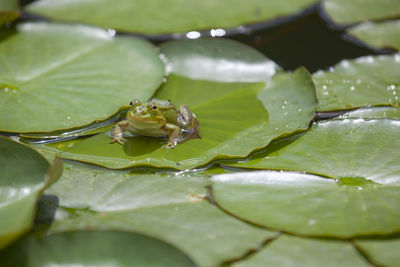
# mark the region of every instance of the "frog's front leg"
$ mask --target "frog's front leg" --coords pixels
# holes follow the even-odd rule
[[[168,123],[163,127],[169,132],[169,138],[168,143],[164,146],[161,148],[171,148],[173,149],[177,144],[181,138],[182,137],[182,133],[181,128],[176,125]]]
[[[129,123],[127,120],[122,120],[115,125],[112,131],[112,139],[110,143],[119,142],[122,146],[125,140],[123,137],[123,133],[126,129],[128,127]]]

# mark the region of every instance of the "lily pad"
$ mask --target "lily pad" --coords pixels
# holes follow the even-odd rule
[[[80,230],[85,229],[131,231],[142,233],[172,244],[186,253],[200,266],[215,266],[228,259],[244,254],[249,250],[256,248],[265,240],[275,237],[277,233],[258,228],[238,220],[226,214],[204,199],[209,182],[206,176],[201,176],[193,174],[180,175],[176,174],[137,174],[124,171],[113,171],[100,168],[91,168],[80,164],[66,163],[64,172],[60,181],[47,190],[45,194],[56,195],[59,199],[59,208],[54,222],[49,229],[49,233]]]
[[[351,111],[344,114],[339,117],[341,118],[359,118],[370,119],[383,118],[396,119],[400,119],[400,108],[393,107],[377,106],[379,107],[367,108],[362,108]]]
[[[36,203],[43,190],[56,180],[61,174],[62,164],[60,160],[55,161],[54,165],[50,169],[48,163],[40,154],[28,147],[5,138],[0,137],[0,249],[13,241],[19,236],[30,229],[33,223],[33,219],[35,215]]]
[[[367,254],[369,258],[373,259],[374,263],[378,266],[384,266],[393,267],[397,266],[400,261],[400,257],[399,253],[400,249],[400,238],[388,238],[386,239],[356,239],[355,242],[358,247],[366,254]]]
[[[261,169],[270,169],[300,171],[316,174],[337,179],[345,177],[361,177],[380,184],[400,184],[400,167],[398,163],[400,159],[400,142],[398,142],[398,134],[400,130],[400,121],[389,119],[338,119],[316,123],[312,126],[311,130],[300,136],[295,141],[291,140],[279,150],[273,151],[266,150],[265,153],[259,154],[253,159],[247,162],[232,164],[228,165],[246,168]]]
[[[184,40],[168,42],[161,46],[161,52],[165,60],[167,71],[192,79],[218,81],[221,82],[256,82],[268,80],[281,69],[276,63],[269,59],[259,52],[244,45],[227,39],[219,39],[215,40],[207,39],[201,39],[199,40]]]
[[[45,132],[78,127],[89,124],[95,121],[103,120],[114,114],[132,98],[149,99],[161,82],[164,71],[164,66],[160,60],[157,51],[152,45],[141,39],[132,37],[113,37],[107,32],[99,29],[78,25],[66,25],[51,23],[25,23],[17,25],[16,29],[5,30],[0,33],[0,38],[8,37],[0,43],[0,54],[2,58],[0,67],[0,130],[10,132]]]
[[[353,60],[344,60],[334,67],[332,67],[327,71],[319,71],[313,74],[313,79],[315,83],[317,91],[317,96],[320,104],[319,111],[325,111],[355,108],[370,105],[388,105],[399,106],[400,88],[400,54],[380,56],[369,56],[363,57]]]
[[[218,205],[228,212],[248,221],[277,230],[309,236],[316,236],[348,238],[360,235],[386,235],[400,230],[399,216],[400,212],[400,176],[397,175],[397,183],[381,185],[362,178],[343,177],[337,181],[313,175],[291,172],[259,171],[261,172],[243,172],[213,176],[212,192]]]
[[[195,266],[191,260],[179,250],[167,244],[155,239],[135,233],[105,231],[103,232],[81,232],[61,233],[36,240],[32,239],[21,242],[5,250],[0,252],[0,261],[7,266],[50,266],[56,264],[59,266],[70,266],[74,265],[89,266],[180,266]]]
[[[187,104],[196,115],[199,121],[202,139],[196,139],[180,144],[174,150],[161,148],[166,139],[160,138],[138,136],[130,138],[123,146],[119,144],[110,144],[111,138],[106,134],[102,134],[77,142],[71,142],[52,144],[48,146],[60,152],[59,157],[87,162],[111,168],[123,168],[135,166],[148,166],[181,169],[189,169],[205,165],[216,159],[225,158],[244,157],[255,149],[264,147],[275,137],[297,131],[307,129],[309,122],[313,117],[316,104],[313,84],[309,74],[305,69],[300,69],[292,74],[281,75],[268,82],[266,89],[264,83],[222,83],[190,79],[170,74],[168,81],[157,93],[155,97],[161,99],[171,99],[176,105]]]
[[[400,20],[395,20],[391,21],[381,22],[377,23],[373,22],[368,22],[362,23],[348,30],[348,33],[353,36],[370,46],[376,48],[390,48],[400,50]]]
[[[4,24],[10,22],[19,17],[20,14],[18,1],[16,0],[2,0],[0,3],[0,27]]]
[[[391,18],[398,18],[400,15],[400,2],[397,0],[387,0],[383,1],[379,0],[364,0],[361,2],[358,0],[324,0],[323,3],[323,7],[328,16],[332,19],[334,23],[339,24],[351,24],[360,22],[368,20],[381,20]]]
[[[208,0],[198,1],[176,0],[154,0],[150,3],[145,0],[120,0],[116,6],[112,0],[93,1],[89,0],[74,1],[40,0],[27,6],[25,10],[56,20],[88,23],[106,28],[113,28],[117,30],[147,34],[156,34],[184,32],[196,30],[215,28],[230,28],[239,26],[243,24],[263,21],[298,12],[317,1],[313,0],[287,0],[286,2],[278,1],[248,0],[245,5],[241,0],[227,1],[218,1]]]
[[[350,243],[350,242],[345,241],[304,238],[292,236],[284,235],[269,243],[260,251],[242,261],[232,265],[235,267],[266,266],[305,266],[314,267],[324,266],[328,267],[345,266],[370,266]]]

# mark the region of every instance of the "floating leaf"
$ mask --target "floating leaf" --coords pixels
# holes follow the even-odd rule
[[[216,159],[223,158],[244,157],[255,149],[264,147],[274,138],[294,131],[308,128],[309,122],[313,116],[316,104],[313,84],[308,73],[305,69],[300,69],[292,74],[282,75],[270,81],[265,89],[263,83],[222,83],[187,79],[176,75],[171,75],[162,89],[158,91],[155,97],[161,99],[171,99],[176,105],[187,104],[196,115],[199,121],[202,139],[196,139],[180,144],[174,150],[161,148],[166,139],[160,138],[138,136],[131,138],[123,145],[110,143],[111,138],[105,134],[99,135],[74,143],[69,142],[48,145],[52,148],[62,152],[60,157],[98,164],[110,168],[124,168],[134,166],[148,166],[181,169],[189,169],[204,165]]]
[[[370,235],[389,234],[400,230],[399,216],[400,212],[400,183],[380,185],[362,178],[352,177],[343,177],[337,181],[312,175],[290,172],[259,171],[261,172],[242,172],[231,174],[223,174],[212,177],[212,191],[217,204],[228,212],[248,221],[274,229],[309,236],[325,236],[347,238],[359,235]],[[400,180],[397,174],[397,183]]]
[[[0,43],[0,54],[2,58],[0,67],[0,130],[11,132],[44,132],[83,126],[98,120],[103,120],[116,113],[120,107],[127,104],[131,98],[148,99],[154,92],[160,83],[164,72],[164,66],[160,60],[157,51],[148,43],[140,39],[132,37],[113,37],[103,30],[77,25],[70,25],[39,23],[26,23],[17,25],[16,32],[12,29],[0,32],[0,38],[8,37]]]
[[[18,1],[16,0],[2,0],[0,3],[0,27],[4,24],[12,21],[17,18],[20,14]]]
[[[0,137],[0,249],[13,241],[19,236],[30,229],[35,214],[36,206],[36,202],[44,189],[60,177],[61,161],[57,160],[49,170],[49,165],[45,159],[38,153],[26,146],[17,143],[5,138]]]
[[[104,0],[98,1],[84,0],[78,1],[41,0],[28,5],[26,10],[53,19],[65,21],[82,22],[97,25],[106,28],[114,28],[118,30],[149,34],[175,33],[214,28],[230,28],[239,26],[246,23],[258,22],[298,12],[309,5],[313,4],[317,0],[288,0],[284,2],[276,0],[272,1],[254,0],[248,0],[244,6],[241,0],[227,1],[218,1],[208,0],[198,1],[176,0],[154,0],[150,2],[143,0],[119,0],[118,6],[111,0]],[[226,32],[215,32],[218,37]]]
[[[225,82],[254,82],[265,81],[274,75],[280,68],[276,63],[267,58],[259,52],[239,43],[225,39],[218,39],[216,40],[206,39],[200,40],[184,40],[167,43],[161,46],[161,53],[164,55],[168,71],[183,76],[193,79],[206,80]]]
[[[381,48],[390,48],[400,50],[400,20],[393,20],[395,21],[378,22],[380,23],[368,22],[362,23],[348,30],[348,33],[353,36],[372,47],[383,49]]]
[[[392,238],[388,238],[386,239],[356,239],[355,242],[358,247],[366,254],[367,254],[369,258],[373,259],[373,262],[378,266],[384,266],[393,267],[397,266],[400,261],[400,257],[399,253],[400,249],[400,239]]]
[[[370,119],[383,118],[400,119],[400,108],[393,107],[377,106],[379,107],[367,108],[362,108],[351,111],[348,112],[340,116],[340,118],[359,118]]]
[[[334,267],[339,266],[370,266],[357,252],[357,251],[348,241],[329,240],[304,238],[292,236],[284,235],[265,246],[262,250],[244,260],[232,265],[235,267],[266,266],[310,266],[308,267],[330,266]]]
[[[63,175],[59,182],[45,192],[51,195],[56,195],[59,199],[60,206],[54,223],[50,229],[50,233],[87,229],[131,231],[139,232],[157,238],[174,245],[184,251],[200,266],[215,266],[227,259],[244,254],[247,250],[256,248],[266,239],[274,237],[277,233],[258,228],[239,221],[224,213],[204,199],[209,181],[205,176],[191,175],[162,175],[136,174],[123,171],[113,171],[100,168],[91,168],[76,164],[66,163],[66,167]]]
[[[395,18],[400,16],[400,2],[397,0],[387,0],[383,1],[379,0],[364,0],[361,2],[358,0],[323,0],[323,6],[324,10],[333,21],[334,23],[339,24],[351,24],[368,20],[380,20],[390,18]]]
[[[400,54],[380,56],[368,56],[359,58],[355,60],[344,60],[327,72],[319,71],[313,74],[313,79],[315,83],[317,91],[317,96],[320,104],[319,111],[324,111],[355,108],[370,105],[390,105],[399,106],[400,88]]]
[[[63,266],[71,266],[75,265],[88,266],[162,266],[194,266],[193,262],[179,250],[167,244],[155,239],[135,233],[105,231],[103,232],[78,232],[62,233],[50,236],[37,240],[29,239],[24,242],[20,242],[3,251],[0,252],[0,261],[7,266],[50,266],[54,265]]]
[[[228,165],[240,167],[262,169],[271,169],[301,171],[339,179],[343,177],[361,177],[382,184],[400,184],[400,167],[398,163],[400,159],[400,142],[398,142],[398,134],[400,130],[400,121],[388,119],[373,119],[369,120],[357,119],[340,119],[316,123],[310,130],[296,140],[289,140],[282,148],[275,151],[266,150],[264,154],[259,154],[256,158],[246,162]]]

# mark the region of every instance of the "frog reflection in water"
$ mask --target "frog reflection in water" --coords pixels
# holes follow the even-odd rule
[[[112,130],[112,139],[111,143],[117,142],[121,144],[125,141],[122,134],[126,131],[139,135],[156,137],[169,136],[169,139],[167,143],[163,148],[173,148],[178,144],[194,138],[201,138],[199,131],[199,124],[195,115],[186,105],[181,105],[179,110],[169,101],[153,99],[142,104],[139,100],[134,100],[130,102],[131,107],[127,114],[126,118],[118,123]]]

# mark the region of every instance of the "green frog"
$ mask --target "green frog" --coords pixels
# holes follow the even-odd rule
[[[168,136],[168,143],[162,148],[173,148],[178,144],[194,138],[201,138],[199,130],[199,124],[195,114],[190,111],[189,107],[185,105],[180,105],[179,111],[170,101],[154,99],[143,103],[136,99],[130,102],[130,108],[125,119],[116,124],[112,131],[112,139],[111,143],[117,142],[123,144],[125,140],[122,135],[126,131],[138,135],[157,137]]]

